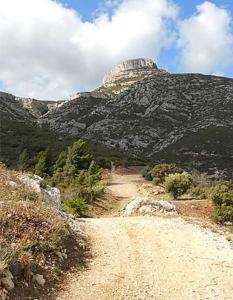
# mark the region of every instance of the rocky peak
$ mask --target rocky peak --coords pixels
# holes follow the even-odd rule
[[[133,59],[125,61],[119,64],[113,68],[110,72],[106,74],[103,80],[102,86],[98,90],[103,93],[105,93],[112,96],[118,94],[128,88],[132,84],[140,80],[150,77],[154,75],[162,75],[168,73],[163,70],[159,69],[156,64],[152,59],[146,58],[140,58],[136,59]]]
[[[137,73],[141,71],[142,73],[149,72],[152,70],[154,71],[155,69],[158,70],[157,66],[156,65],[152,59],[146,59],[141,58],[137,59],[134,59],[125,61],[119,64],[113,68],[110,72],[106,74],[103,80],[103,85],[106,85],[111,82],[116,80],[119,77],[128,73],[133,73],[137,72]]]

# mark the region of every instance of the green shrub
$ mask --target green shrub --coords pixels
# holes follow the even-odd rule
[[[73,180],[78,172],[83,169],[88,169],[92,160],[92,156],[91,155],[87,153],[86,144],[83,140],[79,140],[75,142],[74,142],[72,146],[68,147],[68,149],[65,161],[63,168],[63,171],[66,177],[71,181]]]
[[[198,199],[206,199],[208,196],[208,190],[209,189],[198,186],[193,186],[195,187],[191,187],[188,192],[189,192],[189,193],[193,198]]]
[[[191,177],[191,175],[187,173],[178,174],[180,173],[176,173],[168,176],[165,181],[165,188],[166,192],[171,193],[175,200],[176,199],[180,196],[186,193],[191,186],[192,182]]]
[[[181,173],[183,172],[183,170],[175,164],[169,164],[163,163],[161,164],[155,165],[151,172],[151,175],[153,179],[156,178],[155,180],[156,184],[160,184],[164,182],[166,177],[170,174]]]
[[[59,154],[58,158],[55,163],[53,167],[53,174],[58,174],[63,171],[63,168],[66,162],[67,156],[67,151],[63,151]]]
[[[47,151],[41,151],[41,153],[40,151],[36,157],[35,174],[41,177],[45,177],[47,173]]]
[[[231,183],[227,181],[223,182],[221,182],[217,184],[210,189],[210,197],[212,200],[215,206],[214,213],[214,220],[218,223],[223,224],[227,222],[229,222],[233,223],[233,187]]]
[[[214,216],[213,214],[214,220],[218,223],[223,224],[227,222],[229,222],[233,223],[233,206],[227,206],[223,205],[221,206],[217,206],[215,207]]]
[[[150,166],[145,166],[141,172],[141,176],[147,180],[150,181],[152,181],[151,170]]]
[[[18,169],[22,171],[27,169],[28,167],[29,155],[27,149],[25,149],[20,153],[18,163]]]
[[[85,214],[87,212],[88,208],[88,207],[84,199],[84,198],[79,197],[81,198],[69,198],[64,200],[63,205],[64,208],[67,212],[72,214],[76,216],[81,216]]]
[[[226,182],[222,182],[217,184],[210,189],[210,194],[209,192],[210,197],[213,201],[215,205],[219,206],[223,205],[230,206],[228,205],[233,205],[233,187],[231,183],[227,181]]]

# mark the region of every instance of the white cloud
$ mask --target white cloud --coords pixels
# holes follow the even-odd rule
[[[197,13],[188,19],[181,21],[179,25],[180,37],[178,44],[182,49],[182,60],[183,66],[186,71],[208,73],[220,72],[227,66],[233,64],[233,34],[231,31],[231,25],[232,21],[230,15],[227,10],[221,8],[210,2],[207,1],[197,7]]]
[[[142,0],[122,0],[116,7],[117,1],[108,1],[106,5],[113,5],[114,7],[111,17],[103,12],[92,22],[84,22],[76,11],[64,7],[57,2],[50,0],[0,0],[0,79],[8,91],[18,95],[29,96],[39,98],[63,98],[80,89],[90,89],[96,87],[100,82],[105,72],[122,60],[137,57],[156,57],[162,48],[168,46],[174,37],[169,29],[168,22],[175,19],[177,14],[177,7],[168,0],[144,0],[142,5]]]

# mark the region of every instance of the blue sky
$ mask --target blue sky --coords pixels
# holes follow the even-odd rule
[[[104,1],[94,0],[62,0],[64,1],[59,1],[61,2],[66,6],[70,7],[76,10],[80,13],[84,20],[88,20],[89,21],[93,19],[93,16],[95,16],[95,12],[100,8],[102,3],[104,3]],[[200,0],[178,0],[174,2],[180,7],[181,17],[188,17],[192,15],[195,11],[195,7],[200,4],[204,2]],[[212,2],[221,7],[227,8],[227,9],[233,13],[233,1],[231,0],[214,0],[210,2]]]
[[[104,3],[104,1],[94,0],[63,0],[59,2],[61,2],[66,6],[74,9],[78,11],[84,21],[92,21],[96,16]],[[178,52],[176,47],[172,46],[164,49],[160,54],[159,58],[157,58],[157,63],[163,68],[169,69],[170,72],[182,72],[182,68],[180,68],[178,60]],[[183,19],[191,17],[195,13],[197,5],[201,4],[205,1],[199,0],[177,0],[173,2],[179,7],[179,17]],[[225,9],[233,16],[233,0],[213,0],[212,3],[216,4],[216,5]],[[233,77],[233,65],[225,68],[224,76]],[[111,15],[111,11],[109,8],[109,12]],[[230,25],[233,27],[233,24]]]
[[[0,90],[21,96],[32,97],[44,99],[63,99],[76,92],[93,90],[101,84],[103,76],[118,63],[127,59],[141,57],[153,58],[158,66],[170,72],[191,72],[224,76],[233,78],[233,0],[83,0],[0,0]]]

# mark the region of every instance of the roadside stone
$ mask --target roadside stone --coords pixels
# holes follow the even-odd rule
[[[5,289],[1,287],[0,288],[0,300],[7,300],[8,296],[8,291]]]
[[[38,284],[38,285],[43,286],[44,286],[46,281],[45,280],[43,276],[44,275],[37,274],[33,276],[32,280]]]
[[[4,277],[0,279],[0,281],[2,285],[6,290],[11,291],[14,287],[15,286],[14,283],[11,278],[5,277]]]
[[[175,205],[167,201],[163,200],[157,200],[152,198],[142,197],[136,197],[126,206],[123,212],[123,216],[140,215],[153,215],[159,213],[165,214],[168,215],[173,215],[177,214],[176,207]]]

